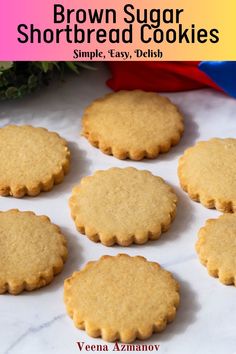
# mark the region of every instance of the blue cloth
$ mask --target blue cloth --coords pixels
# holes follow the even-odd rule
[[[199,69],[201,70],[211,78],[224,92],[233,97],[236,98],[236,61],[202,61],[199,65]]]

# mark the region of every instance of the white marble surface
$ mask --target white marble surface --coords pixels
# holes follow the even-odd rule
[[[96,72],[83,71],[79,77],[68,77],[65,82],[52,85],[22,100],[9,103],[0,103],[0,126],[11,123],[41,126],[56,131],[69,141],[72,152],[72,166],[71,171],[62,184],[55,187],[51,192],[42,194],[35,198],[26,198],[19,200],[11,198],[0,198],[0,210],[18,208],[22,210],[32,210],[37,213],[48,215],[54,223],[59,224],[69,241],[69,257],[63,272],[48,286],[32,293],[25,292],[18,296],[4,295],[0,296],[0,354],[74,354],[79,352],[76,341],[84,341],[88,344],[98,344],[105,343],[100,339],[91,339],[86,333],[75,328],[71,319],[66,315],[63,300],[63,280],[74,271],[83,266],[87,261],[98,258],[104,254],[114,255],[121,251],[133,255],[141,254],[151,260],[157,261],[173,273],[181,284],[181,304],[175,321],[162,333],[154,336],[144,343],[160,344],[159,354],[236,354],[236,287],[225,287],[217,280],[208,276],[206,269],[199,263],[194,248],[198,230],[204,224],[206,219],[220,215],[217,211],[207,209],[197,203],[192,202],[180,188],[176,172],[178,158],[186,148],[201,139],[207,139],[215,136],[226,137],[236,135],[236,101],[222,94],[208,90],[171,94],[167,95],[178,104],[185,115],[185,133],[179,145],[155,160],[141,162],[121,161],[103,154],[98,150],[90,146],[86,139],[79,136],[83,108],[93,99],[110,90],[104,84],[109,72],[100,64]],[[147,169],[164,178],[174,187],[179,197],[179,202],[177,216],[170,230],[158,241],[150,242],[143,246],[134,246],[127,248],[118,247],[108,248],[100,244],[93,243],[76,232],[67,203],[73,185],[77,183],[83,175],[91,174],[95,169],[104,169],[114,166],[126,167],[130,165],[143,169]],[[109,345],[111,353],[113,347]]]

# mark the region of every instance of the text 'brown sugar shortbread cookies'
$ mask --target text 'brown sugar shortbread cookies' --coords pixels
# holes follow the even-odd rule
[[[181,186],[189,195],[194,201],[199,201],[208,208],[214,208],[214,207],[220,211],[227,212],[236,211],[236,139],[229,138],[225,139],[215,138],[208,141],[199,142],[194,146],[187,149],[179,161],[178,173]]]
[[[50,283],[53,279],[55,274],[60,272],[67,257],[67,252],[66,241],[64,237],[61,233],[59,227],[51,223],[48,217],[44,216],[38,216],[31,212],[21,212],[15,209],[4,212],[0,212],[0,293],[8,292],[12,294],[18,294],[24,290],[30,291],[44,286]]]
[[[123,246],[127,246],[133,243],[142,244],[149,240],[155,240],[159,238],[162,232],[166,231],[174,218],[176,209],[177,198],[169,185],[164,182],[161,178],[153,175],[148,171],[143,171],[132,168],[112,168],[105,171],[98,171],[92,176],[86,177],[82,179],[80,185],[74,188],[69,202],[71,210],[71,214],[79,231],[86,234],[90,240],[97,242],[100,241],[106,246],[110,246],[116,243]]]
[[[182,116],[175,105],[171,103],[169,99],[152,92],[145,92],[138,89],[133,91],[120,91],[116,93],[108,94],[104,97],[96,100],[85,110],[83,118],[83,130],[82,134],[90,141],[90,143],[107,154],[111,154],[120,159],[124,159],[129,158],[133,160],[140,160],[144,158],[154,158],[160,153],[169,151],[172,145],[176,145],[179,141],[184,129],[183,120]]]
[[[165,329],[167,324],[175,318],[177,308],[179,304],[179,285],[169,272],[161,268],[159,264],[153,262],[149,262],[144,258],[139,256],[131,257],[124,254],[120,254],[114,257],[110,256],[103,256],[97,261],[88,263],[81,271],[73,273],[71,277],[65,280],[64,289],[64,299],[69,316],[74,320],[75,326],[81,329],[85,329],[88,334],[93,337],[97,337],[101,336],[105,341],[112,341],[119,340],[123,342],[131,342],[138,338],[143,340],[151,336],[153,332],[159,332]]]
[[[236,286],[236,214],[225,214],[216,219],[209,219],[204,227],[199,230],[199,238],[196,244],[196,249],[200,259],[201,263],[207,267],[209,274],[215,277],[218,277],[221,282],[227,285],[233,284]]]
[[[0,195],[5,196],[11,195],[15,197],[22,197],[25,195],[36,196],[42,191],[48,191],[56,184],[60,183],[63,179],[69,168],[70,154],[66,141],[60,137],[57,133],[51,132],[43,128],[37,128],[30,126],[19,126],[9,125],[0,129]]]

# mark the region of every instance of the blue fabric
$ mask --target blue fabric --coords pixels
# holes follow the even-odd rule
[[[199,65],[199,69],[203,71],[206,74],[225,92],[229,95],[235,98],[236,98],[236,61],[202,61]]]

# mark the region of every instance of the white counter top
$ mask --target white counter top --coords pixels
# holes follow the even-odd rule
[[[120,161],[104,154],[90,145],[87,140],[79,136],[82,112],[89,102],[109,91],[105,84],[109,74],[103,65],[99,65],[97,71],[83,71],[79,77],[69,76],[65,82],[55,83],[19,101],[0,103],[0,126],[11,123],[41,126],[56,131],[69,141],[72,154],[72,162],[71,171],[62,184],[57,186],[50,192],[41,194],[35,198],[16,199],[0,197],[0,210],[18,208],[22,210],[32,210],[38,214],[48,215],[52,221],[61,227],[69,243],[69,258],[62,273],[48,286],[30,293],[25,292],[17,296],[7,295],[0,295],[0,354],[74,354],[80,352],[76,342],[83,341],[87,344],[107,344],[100,339],[92,339],[83,331],[76,329],[71,319],[66,315],[63,299],[63,280],[90,260],[97,259],[104,254],[114,255],[120,252],[136,255],[140,254],[150,260],[156,261],[173,273],[181,284],[181,304],[175,320],[163,333],[154,335],[148,340],[138,344],[160,344],[158,354],[236,354],[236,288],[232,286],[228,287],[208,275],[206,268],[199,263],[194,247],[199,228],[204,225],[206,219],[217,217],[220,213],[214,210],[209,210],[197,203],[192,202],[180,188],[176,172],[178,159],[186,147],[193,145],[196,141],[216,137],[236,137],[236,101],[220,93],[208,90],[195,91],[168,95],[180,108],[185,115],[185,133],[180,143],[168,153],[156,159],[142,162]],[[70,216],[68,201],[72,187],[82,176],[90,174],[97,169],[106,169],[113,166],[125,167],[130,165],[142,169],[148,169],[153,173],[162,177],[174,187],[179,199],[176,219],[168,232],[162,235],[161,239],[142,246],[134,245],[127,248],[117,246],[110,248],[92,242],[77,232]],[[114,344],[108,344],[111,353]]]

